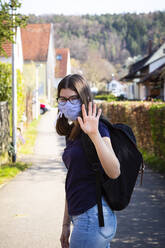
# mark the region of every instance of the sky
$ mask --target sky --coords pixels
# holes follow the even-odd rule
[[[20,0],[22,6],[19,12],[26,15],[31,14],[39,15],[42,14],[56,14],[71,15],[98,14],[98,15],[107,13],[111,14],[118,13],[146,13],[156,11],[156,10],[165,11],[165,0],[135,0],[137,1],[131,0],[112,0],[114,1],[106,0],[51,0]]]

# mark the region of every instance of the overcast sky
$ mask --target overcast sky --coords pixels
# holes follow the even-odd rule
[[[130,0],[112,0],[114,1],[108,0],[54,0],[19,0],[22,4],[21,10],[20,12],[24,14],[27,14],[32,13],[37,15],[42,14],[60,14],[69,15],[74,14],[72,15],[93,14],[100,14],[111,13],[109,14],[118,13],[123,13],[132,12],[141,13],[146,12],[144,13],[152,12],[156,10],[158,10],[165,11],[165,0],[136,0],[138,1]]]

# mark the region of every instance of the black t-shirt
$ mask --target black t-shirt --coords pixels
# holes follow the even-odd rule
[[[66,197],[68,205],[68,209],[69,215],[78,215],[86,211],[92,207],[96,204],[96,193],[95,174],[90,167],[90,165],[87,160],[85,153],[83,149],[80,136],[73,141],[68,140],[62,158],[66,167],[68,170],[65,185]],[[104,123],[99,122],[99,132],[102,137],[110,137],[109,131]],[[102,167],[100,163],[101,169]]]

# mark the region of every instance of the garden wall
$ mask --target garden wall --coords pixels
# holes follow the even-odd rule
[[[9,126],[9,111],[7,102],[0,102],[0,156],[5,152],[8,150],[9,142],[10,131]]]

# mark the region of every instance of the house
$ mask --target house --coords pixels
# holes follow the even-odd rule
[[[55,55],[54,48],[54,43],[53,24],[28,24],[25,28],[21,28],[21,32],[23,51],[24,64],[23,69],[23,74],[26,86],[33,91],[34,101],[35,102],[36,95],[40,98],[46,98],[50,104],[53,104],[54,94],[53,88],[54,80]]]
[[[139,81],[139,84],[144,84],[148,86],[147,88],[146,86],[147,93],[146,91],[147,99],[156,98],[158,98],[164,100],[165,102],[165,62],[164,64],[160,66],[151,72],[147,74],[144,78]],[[158,59],[157,63],[159,64],[160,61]]]
[[[58,86],[58,84],[62,78],[71,73],[71,67],[70,56],[70,52],[69,48],[57,48],[55,54],[56,52],[56,57],[55,74],[55,88],[59,87]]]
[[[116,81],[113,75],[112,76],[112,80],[108,83],[107,87],[108,91],[112,93],[113,95],[118,96],[122,96],[127,97],[126,87],[124,86],[126,86],[125,83],[117,81],[117,79]]]
[[[135,63],[130,67],[129,72],[122,80],[129,82],[132,86],[134,90],[134,98],[142,99],[143,100],[153,98],[159,98],[163,100],[165,100],[165,79],[161,76],[165,67],[165,43],[163,43],[163,44],[154,50],[152,51],[145,57],[139,61]],[[136,96],[135,98],[135,94],[136,92]]]
[[[29,24],[24,28],[17,28],[16,41],[16,52],[15,50],[16,69],[20,69],[23,75],[23,78],[26,90],[26,115],[28,123],[34,118],[38,118],[39,112],[39,99],[45,99],[51,104],[53,104],[55,95],[54,90],[54,78],[55,56],[54,43],[53,24]],[[5,62],[11,63],[12,59],[12,44],[6,42],[4,45],[4,50],[6,51],[7,57],[0,57],[0,61]]]
[[[22,73],[23,69],[23,59],[22,44],[20,28],[18,26],[17,28],[16,36],[15,51],[15,63],[16,69],[19,69]],[[0,61],[3,63],[8,63],[12,64],[12,43],[11,43],[7,41],[3,45],[3,49],[5,50],[6,54],[6,56],[2,55],[0,57]]]

